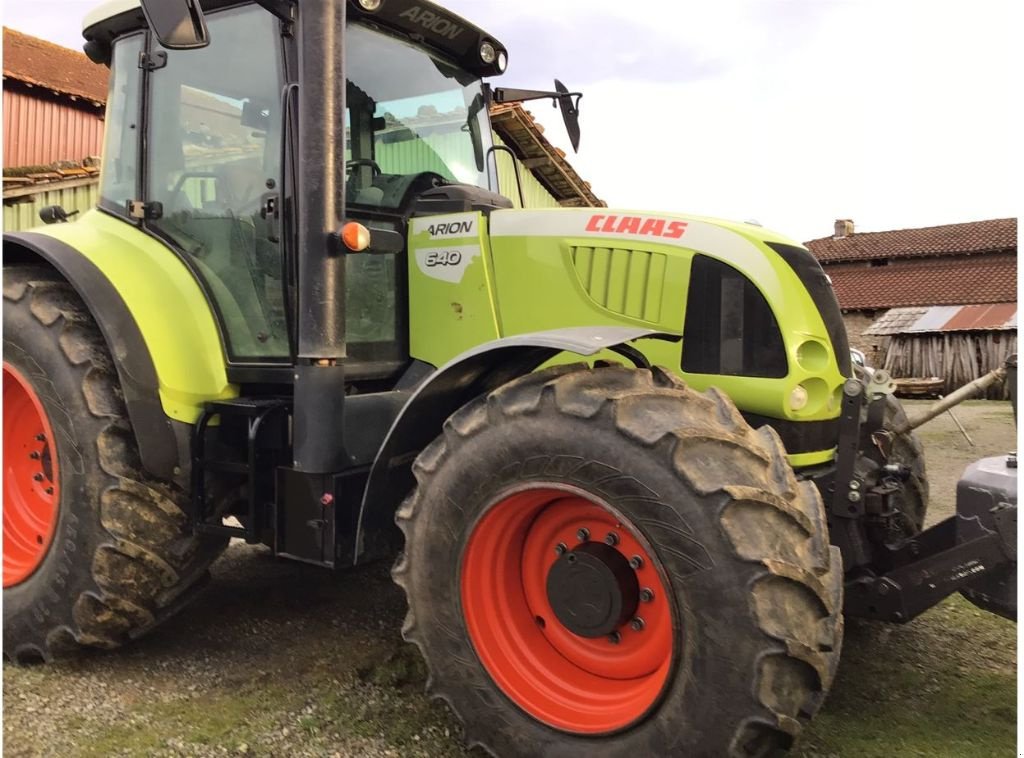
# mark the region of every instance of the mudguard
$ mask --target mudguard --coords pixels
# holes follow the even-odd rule
[[[78,293],[95,319],[106,342],[119,377],[129,417],[135,430],[143,465],[148,472],[162,479],[172,480],[179,465],[179,439],[161,404],[157,372],[152,357],[139,327],[118,291],[96,265],[72,246],[43,234],[25,232],[3,234],[4,263],[44,263],[55,269]]]
[[[387,555],[400,542],[401,535],[393,520],[395,511],[402,500],[413,488],[412,463],[421,450],[439,435],[447,418],[465,403],[539,367],[558,354],[567,352],[586,357],[611,349],[643,365],[643,356],[625,344],[635,339],[650,338],[678,341],[679,336],[636,327],[579,327],[524,334],[491,341],[463,353],[432,374],[417,387],[393,424],[373,463],[360,509],[356,539],[355,564]]]

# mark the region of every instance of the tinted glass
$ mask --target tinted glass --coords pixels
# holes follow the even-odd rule
[[[139,121],[139,98],[141,79],[138,63],[143,41],[142,34],[119,40],[114,46],[105,121],[106,132],[101,172],[100,195],[101,204],[113,210],[124,212],[128,201],[137,198]]]
[[[280,185],[281,126],[280,103],[283,79],[277,21],[259,6],[251,5],[209,15],[210,46],[197,50],[168,52],[168,65],[151,74],[149,200],[163,204],[163,217],[148,223],[183,251],[216,303],[232,359],[246,361],[289,356],[289,349],[280,248],[261,213],[265,194]]]
[[[351,204],[397,209],[413,190],[425,189],[423,172],[435,173],[447,181],[488,187],[483,157],[492,143],[480,81],[409,43],[354,24],[348,28],[346,38],[347,91],[346,160],[350,166],[347,199]]]

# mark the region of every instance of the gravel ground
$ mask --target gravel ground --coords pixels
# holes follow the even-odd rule
[[[398,636],[405,605],[383,564],[336,576],[315,568],[273,559],[262,549],[234,543],[213,569],[213,580],[196,602],[151,635],[120,651],[91,653],[68,663],[20,668],[4,663],[3,746],[7,756],[181,756],[265,755],[318,756],[468,756],[460,745],[461,729],[445,707],[422,696],[425,674],[417,656]],[[1013,755],[1015,730],[1015,626],[953,598],[906,627],[851,622],[834,693],[796,752],[799,756],[952,756]],[[925,428],[935,521],[953,512],[956,480],[969,461],[1016,447],[1008,403],[971,403],[956,411],[978,444],[970,448],[947,416]]]

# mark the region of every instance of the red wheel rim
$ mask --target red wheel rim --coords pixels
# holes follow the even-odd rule
[[[504,693],[532,717],[552,727],[577,734],[600,734],[621,730],[643,718],[657,702],[669,677],[674,655],[672,611],[660,569],[630,523],[606,507],[577,493],[550,486],[519,491],[505,496],[488,510],[472,532],[462,562],[461,599],[469,636],[485,668]],[[601,542],[612,532],[615,549],[627,559],[639,558],[639,568],[631,567],[643,593],[634,615],[608,636],[593,638],[577,635],[559,621],[547,593],[547,575],[560,556],[559,545],[572,550],[580,546],[581,528],[589,533],[588,541]]]
[[[52,429],[40,399],[24,375],[5,361],[3,371],[3,587],[10,587],[26,580],[41,564],[51,544],[56,526],[60,491],[57,456]]]

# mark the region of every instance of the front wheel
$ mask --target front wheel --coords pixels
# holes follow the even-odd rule
[[[393,574],[410,601],[403,635],[421,649],[431,673],[431,688],[465,721],[468,739],[499,756],[619,755],[763,756],[787,748],[821,704],[833,678],[842,636],[842,559],[828,544],[823,507],[814,486],[796,481],[773,430],[752,431],[723,394],[693,392],[662,370],[556,368],[523,377],[464,407],[449,419],[442,435],[418,457],[415,467],[419,486],[397,513],[407,544]]]

